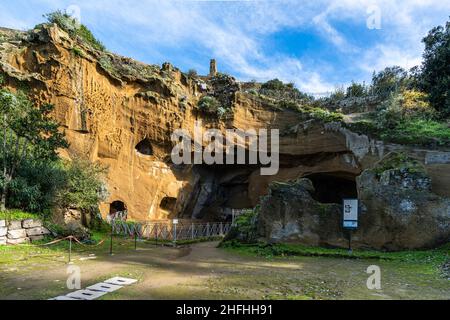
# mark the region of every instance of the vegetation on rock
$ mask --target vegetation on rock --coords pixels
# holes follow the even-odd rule
[[[105,46],[99,41],[85,25],[81,24],[78,20],[63,12],[59,10],[45,15],[44,16],[48,21],[50,23],[54,23],[56,24],[70,35],[74,37],[79,37],[82,41],[90,46],[94,49],[101,51],[105,51]]]

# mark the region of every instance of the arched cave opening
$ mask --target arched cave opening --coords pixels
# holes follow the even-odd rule
[[[175,209],[177,198],[171,197],[165,197],[161,200],[160,204],[160,208],[168,212],[173,213],[173,212]]]
[[[147,138],[144,139],[137,144],[135,148],[137,152],[143,155],[149,156],[153,155],[153,148],[149,139]]]
[[[352,198],[358,198],[357,187],[355,177],[344,174],[338,173],[315,173],[304,177],[311,180],[314,186],[315,190],[314,194],[311,196],[317,201],[324,203],[331,203],[342,204],[343,199]]]
[[[110,204],[110,210],[109,214],[111,215],[115,215],[118,212],[122,212],[127,210],[125,203],[121,201],[115,201]]]

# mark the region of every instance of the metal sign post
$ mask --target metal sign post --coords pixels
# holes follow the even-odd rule
[[[349,231],[349,252],[352,252],[352,243],[351,245],[352,237],[352,231],[357,229],[358,227],[358,216],[359,200],[357,199],[344,199],[343,202],[343,227]]]
[[[111,222],[111,227],[110,242],[110,255],[113,255],[113,231],[114,219],[112,219]]]
[[[173,236],[174,234],[173,238],[174,242],[174,246],[176,246],[177,238],[177,226],[179,222],[179,220],[177,219],[173,219],[174,232]]]
[[[70,236],[69,239],[69,264],[71,264],[71,259],[72,243],[72,236]]]
[[[135,250],[137,250],[137,233],[135,229],[134,239],[135,237],[134,242],[135,240]]]

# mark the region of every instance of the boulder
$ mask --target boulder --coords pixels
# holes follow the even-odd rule
[[[399,185],[399,177],[406,173],[398,171],[391,171],[387,174],[395,179],[386,179],[386,173],[379,175],[367,169],[357,180],[359,197],[368,212],[361,216],[360,227],[357,233],[360,241],[378,249],[395,250],[429,248],[433,248],[450,240],[450,199],[441,197],[432,193],[424,186],[422,181],[417,181],[421,177],[411,173],[405,175],[406,180]]]
[[[34,228],[38,227],[42,227],[42,221],[33,219],[28,219],[23,221],[22,222],[22,227],[26,229]]]
[[[262,199],[260,209],[258,220],[258,235],[271,242],[294,242],[314,246],[345,246],[347,242],[344,231],[341,226],[341,205],[333,204],[323,204],[318,202],[312,198],[311,194],[314,190],[312,182],[308,179],[300,179],[291,183],[271,183],[270,188],[269,195]]]
[[[8,239],[15,239],[26,238],[27,236],[26,230],[24,229],[17,229],[15,230],[8,230],[7,235]]]
[[[47,229],[43,227],[35,227],[37,228],[26,229],[26,235],[29,236],[35,236],[46,235],[50,234],[50,231]]]
[[[8,229],[5,227],[0,227],[0,237],[2,237],[6,236]]]
[[[0,220],[0,227],[6,227],[6,220]]]
[[[14,221],[9,221],[8,224],[8,229],[11,230],[15,230],[22,229],[22,222],[18,220],[12,220]]]
[[[9,239],[8,237],[7,242],[7,244],[12,245],[16,245],[30,242],[30,239],[26,237],[25,238],[13,239]]]
[[[5,237],[0,237],[0,245],[6,245],[7,243],[7,238]]]

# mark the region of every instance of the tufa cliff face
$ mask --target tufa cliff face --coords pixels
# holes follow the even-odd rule
[[[259,98],[241,90],[240,84],[230,77],[226,78],[225,85],[222,76],[190,78],[168,63],[161,67],[143,64],[127,58],[95,50],[70,36],[55,25],[43,25],[27,33],[0,28],[0,71],[5,77],[5,85],[12,89],[25,89],[37,104],[50,103],[56,106],[54,116],[59,122],[70,144],[69,150],[61,150],[61,156],[68,158],[82,156],[109,166],[107,180],[109,199],[99,207],[103,216],[125,208],[135,220],[152,219],[164,219],[173,217],[213,219],[225,218],[234,209],[253,208],[268,191],[269,184],[276,181],[288,181],[309,176],[325,200],[334,201],[340,197],[357,196],[356,177],[391,150],[404,150],[425,164],[433,180],[433,191],[442,195],[450,195],[448,187],[450,155],[433,151],[407,149],[401,146],[388,145],[351,132],[336,123],[324,124],[314,120],[303,121],[295,111],[275,109]],[[203,129],[216,128],[224,132],[228,128],[251,129],[274,128],[280,130],[280,172],[274,176],[261,176],[259,168],[254,166],[216,166],[196,165],[176,166],[171,163],[170,156],[173,145],[170,135],[177,129],[184,129],[192,133],[195,121],[201,120]],[[215,96],[231,110],[223,119],[202,112],[197,106],[200,99],[207,94]],[[345,187],[337,193],[326,196],[326,192],[340,180]]]

